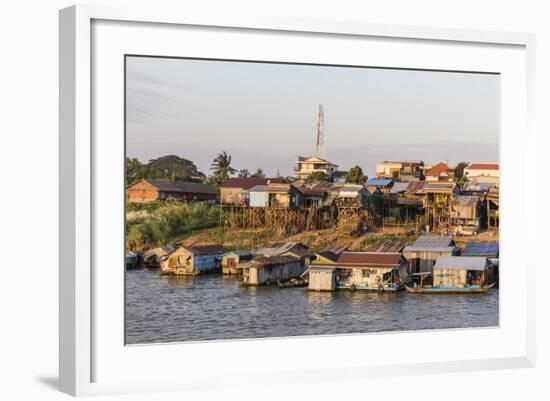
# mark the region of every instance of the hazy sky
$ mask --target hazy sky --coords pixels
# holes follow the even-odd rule
[[[407,159],[429,162],[498,161],[499,125],[499,77],[495,75],[357,68],[136,57],[127,57],[127,155],[144,161],[164,155],[175,154],[195,162],[201,171],[208,175],[211,161],[223,149],[233,156],[233,167],[253,171],[260,166],[269,175],[274,175],[279,168],[281,175],[290,175],[297,155],[310,155],[314,153],[318,105],[322,103],[325,108],[325,157],[345,170],[357,163],[372,177],[376,161]]]

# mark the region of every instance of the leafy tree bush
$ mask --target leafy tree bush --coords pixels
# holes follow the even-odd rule
[[[347,183],[358,184],[364,184],[366,180],[366,176],[364,175],[362,170],[360,166],[356,165],[355,164],[348,172],[346,176],[345,182]]]

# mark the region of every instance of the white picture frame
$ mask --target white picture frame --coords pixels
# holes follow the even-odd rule
[[[162,37],[190,27],[213,38],[235,34],[260,35],[274,44],[285,39],[279,35],[295,36],[310,42],[319,38],[328,41],[337,38],[342,41],[383,40],[386,46],[403,41],[407,46],[426,53],[424,61],[414,61],[417,68],[476,71],[489,48],[496,53],[485,65],[495,67],[490,71],[503,73],[503,120],[501,140],[503,231],[501,244],[523,243],[529,249],[529,242],[516,236],[513,231],[521,217],[535,225],[536,206],[527,207],[526,195],[511,190],[507,184],[521,177],[523,166],[511,168],[512,159],[535,160],[535,135],[532,125],[532,113],[534,109],[534,36],[529,34],[383,25],[349,22],[259,18],[252,20],[221,20],[202,15],[186,15],[182,10],[166,10],[153,7],[120,9],[103,6],[78,5],[61,10],[60,17],[60,390],[69,394],[83,395],[175,389],[200,389],[212,385],[213,376],[218,387],[236,385],[220,377],[199,361],[200,357],[208,362],[218,356],[220,369],[232,365],[259,381],[265,372],[288,381],[309,381],[347,377],[364,378],[392,374],[446,372],[535,366],[534,280],[526,278],[534,273],[533,253],[529,251],[523,260],[524,272],[516,277],[517,292],[511,295],[511,273],[502,272],[501,309],[503,322],[498,329],[438,331],[348,336],[323,336],[292,339],[275,339],[125,347],[120,338],[109,333],[122,331],[120,274],[111,277],[95,270],[99,262],[118,254],[103,251],[105,241],[96,235],[103,232],[104,221],[116,221],[122,210],[111,213],[104,206],[109,194],[119,195],[123,188],[117,180],[108,185],[101,178],[112,172],[120,153],[120,139],[117,135],[96,137],[98,127],[119,127],[120,120],[113,114],[111,120],[93,100],[105,95],[101,83],[110,82],[112,90],[123,92],[120,81],[123,70],[109,71],[109,67],[122,61],[118,58],[126,44],[133,49],[156,45]],[[292,368],[286,368],[285,361],[275,356],[269,363],[238,356],[260,353],[268,345],[275,355],[281,346],[299,346],[306,354],[318,347],[338,347],[344,340],[359,345],[372,337],[382,342],[387,337],[410,339],[431,344],[444,337],[453,341],[471,342],[482,337],[486,345],[469,353],[459,348],[456,352],[423,358],[413,352],[395,364],[391,357],[357,354],[363,359],[353,362],[331,359],[323,361],[312,358],[309,363],[294,360]],[[186,364],[194,367],[189,375],[169,376],[147,372],[146,381],[134,367],[142,360],[144,365],[166,363],[185,346]],[[405,51],[400,54],[384,51],[384,66],[395,67],[406,63],[403,59],[418,57]],[[261,54],[252,46],[240,49],[240,56],[235,49],[225,49],[224,58],[246,58],[246,52]],[[520,260],[516,250],[501,245],[503,265]],[[445,54],[447,46],[453,46],[447,59],[437,63],[428,55],[437,52]],[[175,44],[163,43],[162,54],[173,55]],[[470,55],[459,63],[451,59],[461,52]],[[531,174],[523,183],[526,187],[536,179]],[[147,36],[139,37],[142,29],[148,29]],[[106,163],[98,165],[98,153]],[[480,56],[476,61],[471,54],[471,50]],[[112,315],[106,304],[114,305]],[[107,239],[112,242],[117,240],[116,235]],[[511,134],[518,131],[520,140]],[[122,30],[133,34],[122,35]],[[140,39],[140,44],[129,43]]]

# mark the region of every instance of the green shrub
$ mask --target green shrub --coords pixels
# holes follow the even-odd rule
[[[167,204],[157,207],[146,217],[127,222],[126,229],[126,241],[129,248],[134,249],[138,249],[168,242],[173,241],[179,237],[197,230],[213,227],[219,224],[220,213],[219,208],[214,206],[208,206],[201,204],[186,204],[179,203],[175,204]]]

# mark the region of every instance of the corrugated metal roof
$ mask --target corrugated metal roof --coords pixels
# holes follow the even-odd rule
[[[267,185],[268,182],[275,183],[281,183],[285,180],[281,177],[273,178],[240,178],[236,177],[234,178],[230,178],[226,180],[222,183],[221,188],[238,188],[249,189],[255,186],[260,185]]]
[[[475,242],[471,241],[466,244],[466,246],[462,252],[462,255],[467,256],[490,256],[497,257],[499,253],[499,241],[487,242]]]
[[[406,241],[394,240],[380,240],[370,244],[366,249],[362,250],[365,252],[384,253],[397,253],[401,252],[406,245]]]
[[[186,193],[214,194],[216,194],[216,190],[212,187],[206,184],[193,182],[174,181],[155,179],[145,179],[145,181],[154,186],[158,190],[167,192]]]
[[[221,245],[215,244],[206,244],[202,245],[193,245],[189,246],[181,245],[180,246],[195,255],[219,254],[227,253],[228,249]]]
[[[368,186],[387,186],[392,184],[394,180],[390,179],[382,179],[372,178],[368,180],[366,184]]]
[[[388,266],[396,266],[400,265],[402,256],[400,253],[373,253],[361,252],[343,251],[336,261],[337,264],[350,265],[365,265]]]
[[[407,190],[410,184],[410,182],[394,182],[394,183],[390,191],[390,193],[396,193],[408,191]]]
[[[453,240],[451,236],[427,235],[422,235],[411,245],[408,246],[403,249],[403,252],[452,252],[454,249],[454,245]]]
[[[462,269],[469,270],[482,271],[486,269],[487,259],[484,257],[471,257],[449,256],[441,256],[437,258],[437,259],[435,264],[433,268],[434,270],[445,269]]]
[[[271,242],[255,250],[254,253],[259,254],[266,256],[274,256],[283,254],[287,252],[291,252],[299,256],[303,256],[308,254],[312,254],[306,246],[300,243],[294,242]]]

